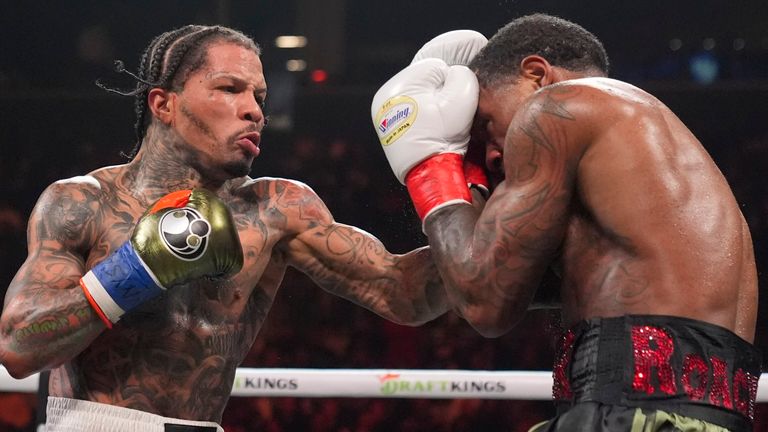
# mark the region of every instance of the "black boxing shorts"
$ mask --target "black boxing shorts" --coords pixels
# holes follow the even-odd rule
[[[755,347],[725,328],[695,320],[677,317],[652,315],[631,315],[613,318],[598,318],[582,321],[562,336],[553,372],[554,378],[553,395],[558,413],[555,418],[530,430],[538,432],[571,431],[704,431],[751,431],[758,383],[761,372],[761,355]]]

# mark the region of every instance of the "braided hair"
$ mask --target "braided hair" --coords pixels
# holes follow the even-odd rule
[[[231,42],[251,50],[260,56],[260,47],[248,36],[236,30],[222,26],[187,25],[161,34],[155,37],[146,48],[141,57],[138,73],[134,74],[126,70],[123,63],[119,60],[115,62],[117,72],[128,74],[137,81],[134,89],[127,91],[118,90],[97,81],[98,86],[108,91],[126,96],[133,96],[136,121],[134,125],[137,141],[128,158],[134,157],[138,151],[153,117],[148,114],[148,95],[152,87],[175,91],[181,90],[191,74],[206,64],[208,47],[215,42]]]

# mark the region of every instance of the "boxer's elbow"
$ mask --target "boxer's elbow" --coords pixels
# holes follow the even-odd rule
[[[15,379],[22,379],[40,371],[38,365],[39,361],[38,356],[33,353],[26,355],[22,354],[11,348],[9,336],[3,333],[0,337],[0,363],[6,370],[9,375]]]
[[[403,324],[408,326],[415,327],[420,326],[436,319],[452,309],[446,297],[443,294],[442,296],[428,299],[425,301],[421,301],[414,304],[414,311]]]
[[[459,312],[470,325],[482,336],[488,338],[497,338],[502,336],[509,332],[522,317],[522,313],[506,311],[495,306],[466,306]]]
[[[3,367],[7,369],[6,364],[6,356],[4,347],[1,344],[0,346],[0,367]]]
[[[418,291],[418,294],[410,295],[405,295],[401,292],[396,296],[386,301],[384,306],[373,310],[394,323],[401,325],[415,327],[420,326],[436,319],[452,309],[442,286],[436,288],[427,288],[424,292]]]
[[[442,315],[442,313],[435,313],[424,311],[412,311],[408,313],[399,312],[399,313],[392,312],[384,317],[395,324],[412,327],[417,327],[427,323]]]
[[[23,379],[37,372],[38,372],[31,360],[19,355],[16,353],[5,348],[5,344],[3,342],[3,346],[0,350],[0,363],[11,377],[15,379]]]
[[[485,321],[481,320],[468,320],[469,323],[477,333],[486,338],[498,338],[508,333],[513,326],[498,325],[498,323],[489,323]]]
[[[429,319],[418,319],[414,318],[404,319],[398,317],[389,320],[396,324],[409,327],[418,327],[430,321]]]
[[[46,358],[33,354],[20,354],[12,352],[6,354],[3,364],[9,375],[15,379],[23,379],[35,374],[61,366],[63,362],[54,358]]]
[[[470,324],[477,333],[486,338],[498,338],[508,333],[513,326],[508,326],[498,325],[495,323],[489,324],[483,321],[476,320],[474,321],[469,321]]]
[[[27,377],[31,375],[36,372],[36,371],[29,367],[26,363],[4,359],[2,365],[10,376],[15,379],[22,379]]]

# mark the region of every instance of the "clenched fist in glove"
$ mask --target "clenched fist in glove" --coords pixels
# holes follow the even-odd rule
[[[466,66],[458,65],[450,66],[445,61],[434,58],[426,58],[410,65],[385,83],[374,96],[371,108],[372,119],[386,156],[395,175],[408,189],[418,214],[423,221],[430,213],[443,206],[457,203],[472,202],[463,171],[462,161],[466,148],[478,100],[479,89],[476,77]]]
[[[227,206],[212,193],[203,189],[177,191],[166,195],[150,207],[139,220],[130,239],[112,254],[83,276],[80,283],[90,303],[108,327],[119,320],[122,315],[160,294],[169,287],[202,277],[227,277],[239,272],[243,264],[243,254],[238,234]]]
[[[488,41],[485,36],[475,30],[455,30],[438,35],[423,45],[413,58],[412,63],[428,58],[440,58],[449,65],[468,65],[481,49],[487,45]],[[468,151],[463,162],[465,178],[470,188],[477,190],[486,200],[490,194],[490,183],[484,166],[485,153],[482,142],[470,142]]]

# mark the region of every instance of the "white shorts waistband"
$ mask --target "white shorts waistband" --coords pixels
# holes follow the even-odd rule
[[[215,422],[201,421],[195,421],[165,417],[143,411],[94,402],[75,399],[56,397],[48,397],[45,432],[165,432],[166,430],[184,432],[183,426],[193,426],[201,428],[201,432],[208,428],[212,431],[224,432],[223,428]],[[167,430],[166,425],[170,425]]]

